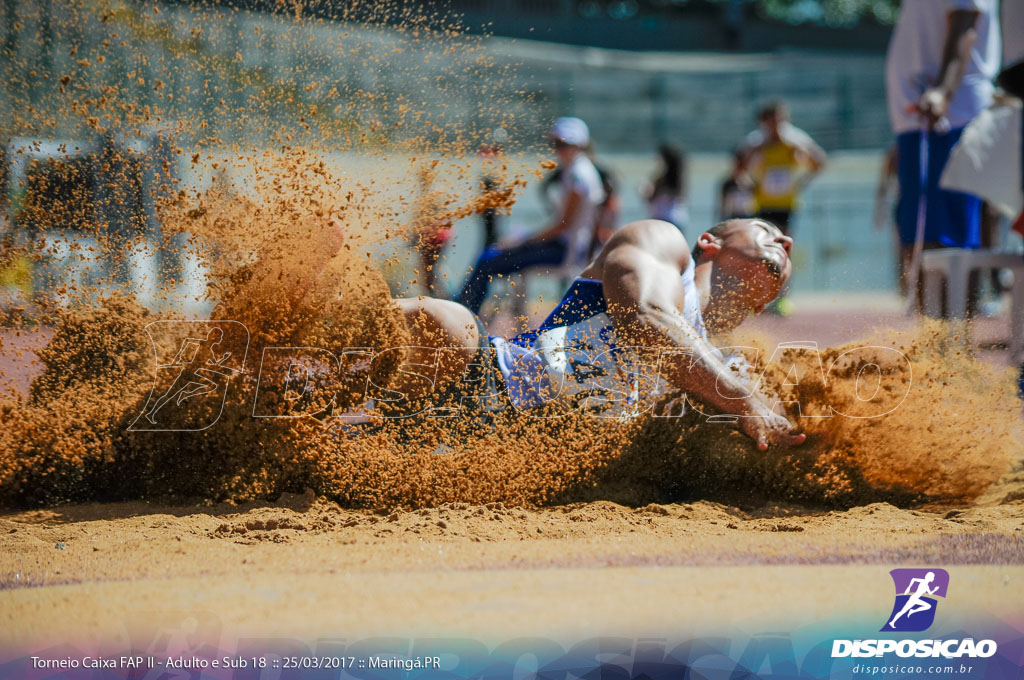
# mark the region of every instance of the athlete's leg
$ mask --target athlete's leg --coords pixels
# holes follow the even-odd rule
[[[460,378],[475,358],[479,349],[480,336],[475,317],[467,308],[454,302],[433,298],[422,297],[418,298],[400,298],[395,301],[402,310],[414,346],[422,349],[410,349],[406,355],[405,362],[429,365],[437,364],[436,380],[432,389],[424,389],[424,381],[398,373],[393,388],[415,399],[443,389]],[[437,349],[443,349],[438,356]]]

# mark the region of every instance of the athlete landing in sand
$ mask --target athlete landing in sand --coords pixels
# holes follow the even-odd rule
[[[628,224],[613,235],[538,329],[512,338],[488,337],[473,312],[458,303],[428,297],[397,299],[414,346],[406,348],[403,365],[429,367],[433,378],[426,379],[412,371],[401,371],[387,387],[413,400],[440,399],[471,380],[479,383],[503,382],[505,395],[519,411],[551,403],[551,395],[566,396],[605,417],[631,417],[645,412],[656,396],[679,390],[728,414],[737,415],[740,429],[764,451],[771,445],[798,445],[806,438],[744,374],[742,357],[727,357],[709,342],[708,333],[728,332],[753,313],[760,313],[778,294],[790,276],[792,239],[762,219],[734,219],[719,224],[699,236],[693,250],[679,230],[667,221],[645,220]],[[272,257],[263,265],[261,277],[295,305],[304,297],[344,240],[342,223],[332,219],[319,226],[311,225],[316,241],[303,244],[309,255],[302,267],[281,269]],[[652,354],[658,354],[658,368],[643,374]],[[484,379],[468,377],[481,369],[487,374]]]
[[[798,445],[806,436],[774,409],[772,401],[758,391],[707,339],[707,334],[731,330],[775,298],[790,276],[792,239],[764,219],[738,219],[725,222],[700,235],[693,250],[678,229],[666,222],[651,220],[634,222],[617,231],[576,281],[539,329],[510,339],[489,337],[510,400],[520,409],[544,404],[544,393],[556,383],[558,392],[615,375],[619,348],[669,348],[689,357],[661,370],[663,378],[674,387],[739,418],[739,427],[764,451],[771,445]],[[457,303],[430,298],[398,299],[415,343],[425,348],[411,350],[407,362],[432,363],[428,354],[444,347],[463,347],[464,351],[446,356],[432,387],[435,393],[451,385],[478,359],[482,331],[473,313]]]

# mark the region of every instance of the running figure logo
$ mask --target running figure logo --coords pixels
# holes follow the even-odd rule
[[[942,569],[932,568],[928,569],[895,569],[890,572],[896,589],[895,601],[891,614],[881,631],[918,632],[925,630],[933,624],[937,605],[936,597],[946,597],[949,581],[949,573]]]
[[[129,431],[201,431],[213,425],[220,417],[226,397],[228,378],[242,371],[248,347],[249,334],[243,325],[234,321],[157,321],[145,327],[152,341],[155,354],[155,369],[154,386],[142,412],[129,427]],[[218,400],[220,407],[202,411],[204,422],[193,422],[198,411],[180,408],[184,402],[201,398]]]

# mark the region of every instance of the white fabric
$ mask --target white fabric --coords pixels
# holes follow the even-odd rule
[[[1022,148],[1021,129],[1022,109],[1018,106],[1000,106],[983,111],[966,127],[959,141],[952,151],[945,167],[940,183],[943,188],[966,192],[980,197],[993,204],[1009,218],[1016,217],[1024,207],[1021,159]]]
[[[1002,14],[1001,18],[1002,26],[1003,54],[1002,65],[1007,67],[1024,60],[1024,0],[1002,0]]]
[[[563,213],[565,204],[571,194],[576,193],[581,197],[573,221],[567,229],[564,238],[568,248],[564,265],[583,267],[594,230],[600,204],[605,200],[605,193],[599,174],[590,159],[584,154],[580,152],[568,167],[564,168],[560,178],[561,195],[559,203],[559,213]]]
[[[948,123],[954,129],[962,127],[991,103],[993,90],[992,81],[1000,67],[1000,35],[996,0],[903,0],[899,18],[889,45],[886,71],[888,104],[891,124],[896,135],[920,129],[920,120],[916,113],[907,113],[907,108],[917,103],[926,89],[937,84],[947,30],[947,15],[957,9],[978,10],[980,14],[975,25],[977,34],[962,81],[950,104]]]

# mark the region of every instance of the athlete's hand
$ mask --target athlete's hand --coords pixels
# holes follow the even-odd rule
[[[783,415],[775,411],[769,406],[757,399],[750,409],[748,414],[740,418],[740,428],[742,432],[754,440],[759,450],[765,451],[772,445],[782,445],[793,446],[802,444],[806,439],[805,435]]]

